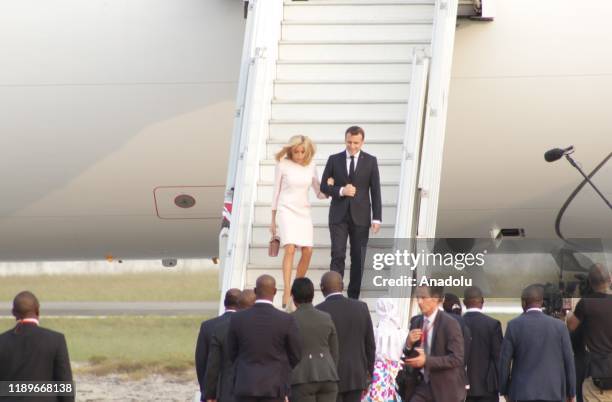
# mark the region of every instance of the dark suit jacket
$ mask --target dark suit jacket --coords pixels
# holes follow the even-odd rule
[[[12,329],[0,335],[0,381],[72,381],[72,374],[66,342],[63,334],[31,324],[19,325],[18,332]],[[60,401],[65,402],[74,401],[74,397],[63,396],[53,397],[34,397],[36,401],[43,402]],[[23,399],[9,397],[5,399],[16,402]]]
[[[236,313],[231,317],[227,340],[228,352],[231,360],[235,365],[234,397],[253,397],[284,398],[290,392],[290,377],[292,368],[298,364],[301,356],[301,341],[297,324],[294,317],[275,308],[271,304],[263,303],[256,303],[253,307]]]
[[[223,317],[234,313],[226,312],[222,315],[205,321],[201,323],[200,331],[197,340],[195,351],[195,364],[196,372],[202,397],[206,394],[205,386],[206,382],[205,377],[211,338],[215,328],[219,323],[223,321]]]
[[[340,378],[339,385],[339,392],[343,392],[366,389],[373,373],[375,358],[375,343],[372,323],[368,307],[364,302],[347,298],[341,295],[335,295],[328,298],[315,307],[320,310],[330,314],[337,331],[339,347],[339,353],[338,374]]]
[[[470,328],[467,325],[463,317],[459,315],[452,313],[448,313],[451,317],[457,320],[460,325],[464,341],[464,366],[467,366],[469,362],[470,351],[471,347],[472,337]],[[467,386],[467,381],[466,384]]]
[[[205,376],[205,392],[203,400],[215,399],[219,402],[233,402],[234,365],[232,364],[226,342],[230,321],[233,313],[222,315],[211,336]]]
[[[455,402],[462,401],[466,394],[466,378],[464,366],[464,341],[459,321],[448,314],[439,310],[434,321],[430,355],[427,356],[424,369],[428,372],[433,395],[435,402]],[[411,319],[410,330],[423,327],[423,315],[418,315]]]
[[[548,316],[538,311],[529,311],[512,320],[508,324],[501,348],[499,374],[500,395],[509,395],[511,400],[552,400],[561,401],[575,396],[575,371],[570,339],[568,330],[562,321]]]
[[[293,385],[316,382],[333,381],[338,381],[337,366],[339,357],[338,350],[338,340],[335,326],[329,314],[315,309],[311,303],[299,305],[297,310],[292,314],[295,318],[302,338],[302,356],[300,362],[293,370],[291,384]]]
[[[498,375],[497,370],[502,339],[501,322],[479,312],[467,312],[463,317],[465,323],[470,329],[473,347],[469,351],[468,365],[467,370],[470,387],[468,391],[468,396],[472,397],[481,396],[492,396],[498,394]]]
[[[357,164],[353,184],[357,189],[355,197],[344,197],[339,195],[340,188],[349,183],[346,161],[346,151],[329,156],[323,175],[320,188],[323,193],[332,197],[329,213],[329,224],[336,224],[342,221],[348,209],[355,224],[361,226],[370,226],[371,218],[382,221],[382,207],[380,181],[377,159],[361,150]],[[327,186],[328,177],[333,177],[335,182],[334,186]]]

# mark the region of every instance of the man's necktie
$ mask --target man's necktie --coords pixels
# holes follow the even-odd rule
[[[353,183],[355,170],[354,157],[354,155],[351,155],[350,158],[351,159],[349,169],[349,182],[352,183]]]
[[[430,346],[428,341],[428,337],[430,329],[430,326],[429,321],[426,317],[424,320],[423,327],[423,340],[422,344],[425,352],[428,356],[430,352]]]
[[[422,343],[425,355],[429,356],[430,352],[430,348],[428,336],[431,329],[430,326],[429,320],[426,318],[424,318],[423,327],[423,341]],[[429,383],[429,374],[426,368],[424,366],[423,371],[423,375],[425,383]]]

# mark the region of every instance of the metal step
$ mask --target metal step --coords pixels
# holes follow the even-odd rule
[[[274,95],[277,100],[325,100],[348,99],[389,100],[407,101],[410,89],[410,85],[408,81],[391,81],[383,82],[361,81],[292,81],[276,80],[274,87]]]
[[[381,196],[383,204],[390,203],[396,203],[398,195],[398,182],[386,182],[382,181],[381,184]],[[273,186],[273,182],[259,182],[257,186],[257,202],[263,202],[270,203],[272,198]],[[383,209],[383,223],[385,218]],[[395,216],[391,219],[395,220]]]
[[[282,40],[385,40],[391,38],[395,40],[424,39],[431,40],[433,23],[431,19],[419,20],[389,21],[355,20],[335,21],[323,20],[315,21],[293,20],[285,20],[282,24]]]
[[[404,119],[407,111],[407,103],[396,101],[341,100],[335,101],[289,101],[273,100],[272,104],[271,119],[295,119],[326,120],[337,119],[358,121],[359,120],[376,119],[399,120]]]
[[[402,151],[402,141],[398,139],[399,140],[378,140],[368,141],[367,146],[364,144],[363,148],[365,152],[367,152],[381,159],[400,159]],[[321,156],[325,157],[337,153],[342,152],[345,148],[343,142],[333,141],[320,141],[316,143],[317,153]],[[274,159],[276,153],[280,151],[285,144],[286,146],[286,141],[269,140],[267,143],[266,152],[266,159]]]
[[[387,80],[405,81],[410,79],[412,70],[412,64],[409,58],[406,60],[393,61],[387,60],[378,61],[364,60],[359,60],[352,62],[331,60],[327,62],[322,62],[315,60],[277,60],[277,80],[351,80],[360,81],[370,80],[374,81]]]
[[[412,57],[415,48],[428,48],[430,43],[428,39],[420,40],[386,41],[279,41],[279,59],[286,60],[315,60],[321,62],[327,60],[343,60],[343,61],[368,59],[381,61],[386,60],[405,60]]]
[[[255,266],[248,268],[246,282],[248,287],[254,286],[258,277],[265,274],[273,276],[277,283],[277,289],[284,289],[284,287],[281,263],[282,265],[282,254],[279,254],[279,264],[272,266]],[[307,271],[306,275],[313,283],[315,287],[315,291],[319,291],[321,278],[325,273],[330,271],[329,264],[322,266],[315,266],[311,265]],[[296,270],[297,262],[299,259],[299,252],[295,255],[294,268],[292,272],[292,281],[296,276]],[[344,276],[346,279],[345,288],[348,284],[348,279],[350,276],[350,268],[348,265],[345,270]]]
[[[319,200],[316,202],[311,202],[311,213],[314,224],[322,224],[327,225],[328,222],[329,206],[330,201],[327,200],[322,202]],[[269,224],[271,217],[271,207],[269,203],[257,202],[255,208],[254,222],[258,223]],[[390,219],[388,223],[394,223],[395,219],[396,209],[395,203],[391,203],[388,201],[383,203],[383,223],[386,216]]]
[[[384,180],[389,181],[399,181],[400,179],[401,160],[389,160],[383,159],[378,161],[380,177]],[[265,181],[274,181],[274,171],[276,164],[276,160],[265,160],[260,163],[260,180]],[[322,175],[327,159],[327,155],[316,153],[315,158],[320,157],[326,159],[314,159],[319,175]],[[364,146],[364,150],[368,147]]]
[[[287,2],[284,6],[284,19],[289,20],[311,21],[330,20],[334,21],[341,20],[345,21],[358,20],[378,21],[393,20],[404,17],[423,19],[432,19],[434,14],[434,1],[412,1],[392,2],[386,1],[352,2],[322,1],[318,2],[312,1],[300,1],[298,2]]]
[[[252,232],[252,239],[265,239],[270,238],[269,225],[270,220],[269,209],[266,223],[257,223],[253,225]],[[329,239],[330,236],[329,231],[329,227],[327,223],[322,224],[314,224],[314,236],[315,242],[325,243],[325,239]],[[394,236],[394,224],[383,224],[377,234],[375,235],[371,233],[369,238],[390,238]],[[391,216],[390,214],[386,214],[387,209],[383,207],[383,216]]]
[[[260,265],[269,266],[278,265],[279,267],[282,262],[282,257],[268,257],[268,244],[252,244],[249,250],[249,264],[254,265]],[[314,245],[311,263],[313,265],[328,265],[330,261],[330,247],[317,244]],[[350,261],[349,254],[350,250],[347,246],[347,254],[346,265],[350,266]]]
[[[361,118],[358,120],[346,120],[342,121],[332,119],[327,121],[294,119],[271,120],[269,124],[270,130],[270,139],[278,141],[286,141],[292,136],[297,134],[306,135],[316,142],[323,140],[338,139],[343,141],[345,136],[345,132],[348,127],[355,125],[361,126],[365,132],[365,142],[364,149],[367,149],[368,143],[375,140],[393,138],[403,139],[405,127],[403,119],[382,121],[383,120],[366,120]]]
[[[376,303],[379,297],[386,297],[385,295],[381,295],[379,292],[375,293],[370,291],[361,291],[362,295],[360,297],[360,301],[365,302],[368,306],[368,308],[371,314],[372,318],[373,325],[376,325],[378,321],[378,318],[375,313],[376,309]],[[273,302],[275,307],[282,310],[281,303],[282,305],[282,280],[277,282],[277,293],[274,298]],[[320,285],[315,284],[315,292],[313,301],[313,305],[317,305],[324,301],[324,298],[320,290],[316,288]],[[254,284],[250,284],[246,287],[250,288],[254,288]],[[348,286],[348,278],[345,287]],[[346,290],[344,294],[346,297]]]

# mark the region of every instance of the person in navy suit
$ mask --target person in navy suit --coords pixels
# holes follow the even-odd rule
[[[501,348],[499,368],[499,386],[500,392],[507,400],[516,401],[573,401],[576,394],[575,370],[569,333],[563,321],[545,315],[541,310],[543,304],[544,288],[540,285],[529,285],[522,293],[522,305],[524,313],[508,323],[506,331]]]
[[[499,357],[503,336],[500,322],[486,315],[482,311],[484,300],[482,292],[477,286],[466,288],[463,301],[467,309],[463,317],[465,323],[470,329],[473,347],[470,348],[466,358],[468,362],[467,371],[469,386],[467,398],[467,402],[497,402],[499,398],[498,376],[497,369],[499,362]]]
[[[195,365],[198,382],[200,387],[201,401],[205,401],[206,391],[206,374],[208,358],[212,336],[217,326],[225,321],[229,320],[231,314],[237,311],[238,307],[238,301],[241,294],[240,290],[236,288],[232,288],[227,291],[225,295],[224,302],[225,311],[222,315],[202,322],[196,343],[195,354]]]
[[[293,316],[276,309],[272,302],[277,291],[275,279],[269,275],[263,275],[257,278],[255,291],[257,299],[253,307],[234,313],[230,321],[226,342],[231,363],[235,365],[234,376],[234,397],[236,402],[281,402],[290,395],[292,369],[297,366],[301,358],[301,338],[296,320]]]
[[[226,344],[227,335],[231,318],[231,314],[224,314],[224,319],[215,328],[212,334],[210,343],[205,375],[205,391],[206,393],[202,399],[211,402],[234,402],[233,388],[234,384],[234,367],[229,356]],[[256,297],[252,289],[246,289],[240,293],[238,300],[238,310],[243,310],[252,307],[256,300]]]
[[[35,295],[27,290],[15,295],[12,312],[17,322],[14,328],[0,335],[0,381],[33,381],[42,382],[53,381],[72,382],[72,375],[70,361],[65,338],[63,334],[39,326],[39,302]],[[62,395],[60,396],[0,397],[1,401],[69,402],[74,402],[75,396]]]
[[[374,234],[379,231],[382,219],[382,207],[379,171],[376,157],[361,150],[364,143],[365,134],[363,128],[356,126],[352,126],[347,129],[345,133],[346,150],[329,157],[324,170],[320,188],[323,193],[332,197],[329,213],[329,226],[331,241],[331,258],[330,269],[344,276],[347,238],[351,246],[350,255],[351,260],[350,279],[347,291],[348,297],[358,299],[360,294],[363,271],[364,249],[368,244],[370,226]]]
[[[337,372],[339,377],[338,392],[338,402],[359,402],[363,391],[367,389],[371,383],[374,370],[376,347],[371,316],[367,304],[361,301],[348,298],[343,296],[343,281],[339,273],[331,271],[326,273],[321,277],[320,288],[325,297],[324,301],[316,306],[317,309],[329,314],[336,328],[339,347],[339,357]]]

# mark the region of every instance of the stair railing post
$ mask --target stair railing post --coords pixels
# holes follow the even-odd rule
[[[245,284],[246,270],[255,202],[257,194],[257,183],[259,179],[258,165],[261,152],[265,152],[265,145],[268,132],[268,122],[271,110],[272,86],[275,77],[278,43],[281,33],[281,24],[283,12],[283,0],[250,0],[246,27],[251,30],[246,32],[241,71],[241,81],[238,86],[244,85],[244,93],[239,91],[237,113],[234,129],[234,139],[232,143],[232,158],[228,170],[235,170],[229,174],[226,188],[233,189],[231,220],[227,237],[227,246],[222,254],[224,268],[219,310],[221,311],[224,291],[232,287],[242,288]],[[236,136],[240,139],[234,144]]]

